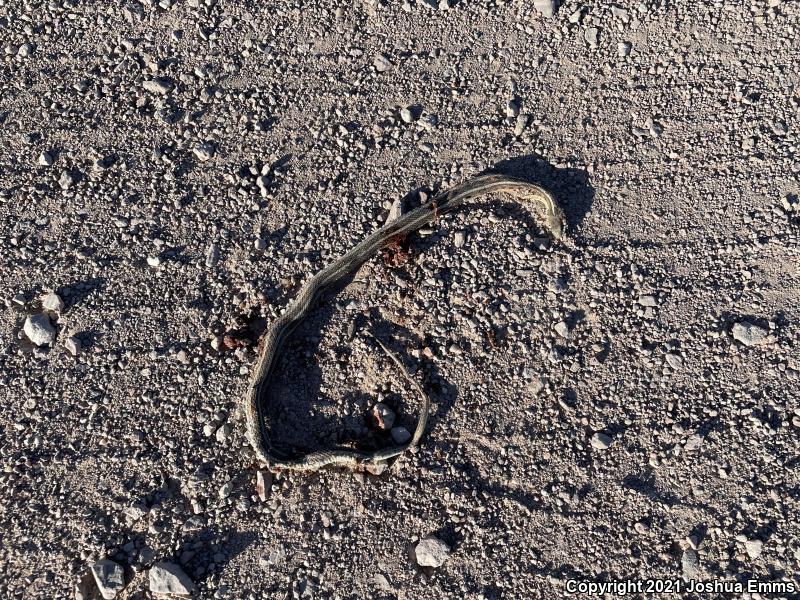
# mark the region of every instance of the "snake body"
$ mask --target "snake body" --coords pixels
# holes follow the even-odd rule
[[[537,185],[521,180],[498,174],[488,174],[474,177],[440,194],[375,231],[349,251],[315,274],[302,288],[266,333],[261,351],[252,374],[244,405],[248,439],[259,461],[268,468],[312,471],[325,467],[336,466],[354,469],[375,467],[404,452],[418,443],[426,426],[430,403],[423,389],[406,371],[400,359],[378,340],[378,343],[416,389],[422,398],[422,411],[414,433],[407,443],[372,452],[365,452],[347,448],[339,448],[315,452],[297,457],[287,456],[272,446],[267,428],[265,412],[268,384],[279,360],[284,343],[295,328],[307,315],[325,290],[344,280],[353,273],[367,260],[394,240],[411,233],[471,199],[490,193],[502,192],[524,200],[535,200],[543,207],[547,227],[557,240],[564,235],[565,221],[562,210],[549,192]]]

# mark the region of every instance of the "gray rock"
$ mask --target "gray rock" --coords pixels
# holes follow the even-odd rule
[[[391,435],[395,443],[399,445],[405,444],[407,442],[412,438],[411,434],[405,427],[399,426],[391,428]]]
[[[668,365],[673,369],[677,370],[682,368],[683,364],[681,357],[675,354],[669,353],[665,355],[665,359]]]
[[[565,339],[569,337],[570,333],[569,327],[565,321],[559,321],[554,327],[555,332],[561,337]]]
[[[632,44],[627,41],[622,41],[624,42],[619,42],[617,46],[618,54],[621,58],[630,55],[632,48]]]
[[[681,566],[684,580],[697,579],[701,572],[699,557],[698,553],[692,549],[688,549],[683,552],[681,559]]]
[[[53,165],[54,161],[53,157],[48,151],[44,151],[40,153],[36,163],[40,166],[44,166],[48,167]]]
[[[101,594],[105,600],[112,600],[124,587],[124,570],[120,565],[110,560],[105,559],[97,562],[91,566],[91,570],[98,588]]]
[[[518,137],[522,135],[527,127],[530,121],[530,116],[523,114],[518,114],[515,120],[514,131],[514,135]]]
[[[612,442],[612,438],[606,434],[601,432],[596,432],[592,437],[590,441],[592,447],[599,450],[603,450],[607,449],[611,446]]]
[[[646,307],[654,307],[658,306],[657,300],[656,300],[655,296],[651,295],[642,295],[639,299],[639,305]]]
[[[56,331],[51,322],[49,316],[43,313],[27,316],[23,329],[24,333],[33,344],[40,346],[52,343],[55,339],[56,335]]]
[[[557,9],[557,4],[556,0],[534,0],[533,4],[535,9],[539,11],[544,17],[549,18],[553,17]]]
[[[451,552],[449,547],[441,540],[433,536],[428,536],[419,541],[415,549],[416,562],[421,566],[437,568],[444,564]]]
[[[586,42],[593,48],[597,48],[599,41],[599,29],[595,27],[590,27],[585,31],[584,36]]]
[[[454,246],[457,248],[461,248],[465,245],[466,241],[466,235],[464,231],[457,231],[454,235]]]
[[[378,53],[373,60],[373,65],[378,73],[382,73],[390,70],[394,66],[388,57],[388,56],[382,53]]]
[[[163,95],[168,93],[173,87],[171,82],[167,80],[163,79],[154,79],[152,80],[148,80],[143,83],[143,88],[150,93]]]
[[[59,178],[58,183],[62,190],[68,190],[76,182],[76,178],[72,172],[68,170],[63,170]]]
[[[203,142],[196,145],[193,149],[194,154],[200,162],[205,162],[209,160],[213,157],[215,153],[215,149],[214,145],[208,142]]]
[[[46,310],[58,313],[64,308],[64,303],[60,296],[54,292],[51,292],[41,297],[42,307]]]
[[[72,336],[65,341],[64,345],[68,352],[73,356],[79,355],[82,349],[82,344],[79,338]]]
[[[148,574],[150,592],[154,594],[166,595],[189,596],[197,589],[195,584],[179,566],[172,563],[160,562],[153,565]]]
[[[761,540],[753,539],[745,541],[745,550],[748,556],[752,559],[756,559],[761,555],[763,547],[763,543]]]
[[[747,321],[743,321],[733,325],[732,332],[733,338],[748,347],[764,344],[768,341],[768,331]]]
[[[407,123],[411,123],[416,120],[414,112],[410,107],[405,107],[400,110],[400,116],[403,122]]]
[[[404,205],[402,199],[398,198],[393,201],[384,224],[388,224],[392,222],[397,220],[404,212]]]
[[[612,6],[611,9],[612,14],[615,18],[619,18],[623,23],[627,23],[631,20],[628,12],[626,9],[616,6]]]

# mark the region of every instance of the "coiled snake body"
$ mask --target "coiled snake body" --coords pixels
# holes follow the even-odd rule
[[[524,200],[535,200],[543,206],[547,228],[557,240],[564,235],[565,220],[561,209],[551,194],[539,186],[503,175],[490,174],[477,176],[445,192],[378,229],[348,252],[315,274],[303,287],[268,331],[263,341],[263,346],[253,372],[244,403],[248,439],[256,454],[257,459],[271,469],[287,469],[313,471],[330,465],[354,469],[375,467],[402,453],[417,444],[426,426],[430,402],[422,387],[407,373],[401,361],[378,340],[378,343],[416,389],[422,398],[422,409],[414,434],[407,443],[373,452],[364,452],[347,448],[340,448],[315,452],[298,457],[287,457],[271,445],[264,414],[268,384],[278,362],[283,345],[287,338],[313,307],[323,291],[346,278],[383,247],[402,236],[411,233],[470,199],[490,193],[502,192]]]

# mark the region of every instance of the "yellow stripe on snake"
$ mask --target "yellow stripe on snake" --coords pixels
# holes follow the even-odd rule
[[[267,468],[312,471],[325,467],[343,467],[355,470],[375,470],[385,466],[389,460],[401,454],[418,443],[426,427],[431,402],[418,382],[409,375],[400,359],[377,339],[378,343],[420,395],[422,399],[422,409],[413,435],[407,443],[371,452],[365,452],[348,448],[329,449],[298,456],[286,456],[271,444],[265,414],[268,387],[287,338],[315,305],[323,291],[344,280],[381,249],[397,239],[413,232],[469,200],[486,194],[502,192],[518,199],[538,202],[544,209],[546,226],[556,239],[561,239],[565,230],[565,220],[562,210],[549,192],[537,185],[521,180],[498,174],[488,174],[477,176],[437,195],[427,202],[378,229],[348,252],[315,274],[303,287],[272,325],[264,337],[262,349],[252,374],[248,391],[244,399],[244,407],[248,439],[258,458]]]

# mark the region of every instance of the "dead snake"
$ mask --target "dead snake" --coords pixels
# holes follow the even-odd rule
[[[289,457],[280,452],[271,444],[266,425],[265,408],[268,385],[278,362],[283,345],[296,326],[304,319],[324,291],[353,273],[367,260],[393,241],[413,232],[470,199],[490,193],[502,192],[524,200],[536,200],[544,207],[547,228],[556,239],[561,239],[565,230],[565,219],[561,209],[551,194],[541,187],[521,180],[498,174],[487,174],[474,177],[442,193],[375,231],[351,250],[315,274],[301,289],[295,298],[275,321],[263,339],[263,345],[252,375],[244,403],[248,439],[256,454],[257,459],[270,469],[285,469],[312,471],[325,467],[336,466],[354,469],[372,469],[386,465],[388,460],[401,454],[418,443],[425,429],[431,403],[421,386],[409,375],[400,359],[378,340],[379,344],[421,396],[422,408],[414,434],[409,441],[403,444],[371,452],[342,448],[319,451],[296,457]]]

